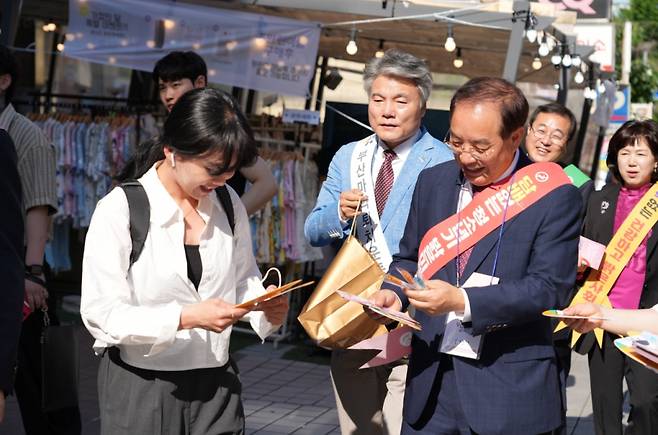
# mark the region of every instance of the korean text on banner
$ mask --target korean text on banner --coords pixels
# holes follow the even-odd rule
[[[246,88],[293,95],[306,95],[313,75],[320,35],[320,24],[264,15],[181,3],[138,0],[70,0],[69,5],[69,25],[64,55],[97,63],[110,64],[150,72],[158,60],[169,52],[193,50],[203,57],[208,65],[208,81]]]
[[[418,256],[418,275],[424,279],[429,279],[446,264],[458,255],[457,248],[462,252],[474,245],[481,239],[501,225],[504,213],[507,220],[512,218],[553,190],[563,185],[572,183],[560,166],[554,163],[535,163],[518,170],[512,179],[497,190],[490,187],[484,190],[460,212],[439,223],[426,232],[420,244]],[[505,213],[506,203],[508,208]]]

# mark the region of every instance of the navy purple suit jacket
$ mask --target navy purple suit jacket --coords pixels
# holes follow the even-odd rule
[[[550,431],[560,424],[561,398],[550,320],[541,315],[543,310],[555,308],[575,282],[580,221],[581,199],[577,189],[571,185],[559,187],[504,224],[495,276],[501,280],[498,285],[467,289],[471,309],[473,334],[484,334],[480,360],[452,357],[459,395],[451,400],[460,403],[470,427],[479,434],[524,435]],[[415,273],[417,265],[417,251],[422,237],[431,227],[456,213],[460,185],[466,181],[456,162],[450,161],[422,171],[416,184],[408,219],[398,255],[394,256],[391,271],[398,267]],[[439,351],[445,326],[446,315],[432,316],[416,310],[416,317],[422,325],[422,331],[414,332],[404,403],[404,418],[410,425],[416,425],[431,398],[429,397],[439,369],[441,355]],[[463,282],[475,271],[491,276],[499,232],[495,230],[476,244],[465,268]],[[453,259],[432,277],[456,285],[456,267]],[[516,170],[531,163],[525,155],[520,155]],[[408,300],[400,291],[388,286],[400,296],[404,306],[408,306]]]

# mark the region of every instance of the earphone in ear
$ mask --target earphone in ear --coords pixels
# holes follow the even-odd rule
[[[175,160],[175,153],[171,153],[171,164],[172,168],[175,168],[176,165]]]

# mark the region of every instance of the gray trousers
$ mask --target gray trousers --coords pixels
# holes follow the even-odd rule
[[[238,375],[237,369],[231,361],[223,367],[175,371],[159,371],[142,369],[130,366],[121,360],[117,348],[111,348],[103,355],[98,372],[98,388],[102,435],[131,435],[135,434],[164,435],[199,435],[244,434],[245,417],[241,399],[241,385]]]
[[[335,396],[340,426],[342,435],[399,435],[402,427],[402,412],[407,371],[407,364],[401,361],[378,367],[363,369],[358,368],[380,352],[377,351],[338,349],[332,351],[331,364],[331,375]]]

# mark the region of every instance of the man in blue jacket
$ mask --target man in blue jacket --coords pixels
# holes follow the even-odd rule
[[[369,62],[364,72],[364,86],[369,98],[368,108],[369,122],[375,134],[343,146],[332,159],[327,178],[320,191],[316,205],[305,222],[305,236],[313,246],[321,246],[346,237],[359,204],[359,238],[364,240],[382,268],[387,271],[392,256],[396,254],[406,221],[416,180],[421,170],[453,158],[447,146],[431,136],[421,124],[432,85],[431,73],[425,62],[408,53],[397,50],[388,50],[384,55]],[[398,434],[401,427],[401,411],[407,367],[401,361],[387,366],[358,370],[372,355],[352,350],[333,350],[331,368],[342,434]]]
[[[394,256],[391,270],[404,269],[414,275],[418,267],[418,253],[422,238],[434,226],[456,214],[461,230],[455,231],[458,255],[444,265],[440,262],[423,290],[382,289],[373,298],[378,305],[400,310],[412,305],[423,330],[414,332],[404,407],[403,434],[445,435],[449,434],[528,435],[549,433],[561,424],[561,397],[550,319],[542,316],[542,311],[556,306],[573,284],[576,272],[581,203],[580,195],[572,184],[563,184],[549,190],[513,218],[501,211],[494,219],[501,226],[478,239],[471,249],[466,247],[468,221],[461,211],[481,192],[503,198],[512,196],[504,183],[514,181],[515,173],[531,163],[519,149],[528,112],[528,102],[517,87],[499,78],[475,78],[457,90],[451,101],[450,135],[446,141],[455,154],[455,160],[422,171],[417,182],[399,254]],[[537,182],[549,179],[543,169],[534,175]]]

